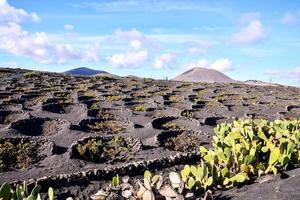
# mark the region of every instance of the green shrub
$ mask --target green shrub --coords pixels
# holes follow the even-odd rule
[[[122,99],[122,98],[123,97],[119,96],[113,95],[115,96],[107,96],[106,100],[107,98],[107,101],[111,102],[114,101],[118,101]]]
[[[31,78],[39,75],[38,74],[37,72],[26,72],[25,74],[24,72],[24,77],[27,78]]]
[[[8,138],[9,139],[1,140],[0,143],[0,172],[7,171],[13,168],[21,169],[25,170],[26,169],[31,165],[32,161],[32,157],[36,156],[28,139],[22,139],[16,140]]]
[[[102,138],[92,138],[85,141],[82,141],[77,144],[75,150],[76,157],[86,160],[99,163],[102,162],[106,162],[123,161],[127,159],[127,155],[131,154],[131,144],[129,144],[126,140],[121,137],[117,136],[113,136],[115,137],[100,139]]]
[[[96,75],[90,79],[93,81],[97,81],[108,80],[112,80],[112,78],[108,76],[104,75]]]
[[[180,96],[176,95],[173,95],[169,97],[169,100],[173,103],[178,103],[182,101],[180,100],[182,100]]]
[[[132,109],[135,111],[139,111],[143,112],[147,111],[147,108],[146,107],[142,105],[137,105],[139,106],[136,106]]]

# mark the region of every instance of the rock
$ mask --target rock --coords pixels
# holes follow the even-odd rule
[[[126,198],[130,198],[128,197],[132,196],[133,192],[133,188],[130,184],[126,183],[124,183],[120,186],[123,188],[121,188],[122,190],[121,195]]]
[[[125,176],[123,177],[122,178],[122,182],[124,183],[128,183],[130,178],[129,176]]]
[[[159,190],[158,190],[161,195],[165,197],[176,197],[177,195],[176,191],[174,190],[173,189],[171,186],[164,186]]]
[[[145,191],[145,190],[140,189],[137,193],[137,195],[138,199],[142,199],[143,195]]]
[[[155,200],[155,196],[153,192],[149,190],[146,190],[143,195],[142,199],[145,200]]]
[[[178,188],[181,182],[181,179],[179,173],[175,172],[170,172],[169,175],[169,177],[172,187],[177,188]]]
[[[190,192],[189,191],[186,195],[185,193],[185,198],[190,198],[194,196],[194,193]]]
[[[143,197],[143,195],[146,190],[146,189],[140,181],[139,179],[138,182],[137,182],[139,186],[139,191],[137,193],[137,197],[140,199],[144,198]]]
[[[183,195],[179,195],[174,199],[177,200],[184,200],[185,199]]]
[[[101,189],[102,190],[100,190],[95,194],[90,197],[92,200],[105,200],[108,195]]]
[[[178,188],[178,193],[182,194],[185,188],[185,183],[183,182],[181,183],[180,184]]]
[[[132,191],[131,189],[127,189],[123,191],[122,191],[121,195],[125,198],[127,198],[131,197],[133,192]]]
[[[268,182],[274,178],[274,176],[270,175],[266,175],[262,177],[258,180],[258,183],[263,183]]]
[[[209,189],[207,192],[206,190],[204,197],[200,199],[203,200],[213,200],[214,199],[212,195],[212,193]]]

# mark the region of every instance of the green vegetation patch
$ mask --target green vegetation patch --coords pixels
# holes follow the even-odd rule
[[[0,172],[8,171],[12,169],[28,169],[31,164],[33,163],[37,156],[35,151],[34,150],[34,145],[32,144],[31,143],[29,139],[23,138],[6,138],[0,140]]]
[[[27,72],[22,75],[26,78],[38,77],[39,75],[39,73],[37,72]]]
[[[136,152],[140,149],[140,142],[133,140],[129,138],[124,139],[124,138],[117,136],[112,137],[102,138],[88,138],[77,142],[72,148],[72,157],[74,157],[98,163],[106,162],[125,161],[133,157]]]
[[[103,121],[99,122],[95,122],[87,125],[90,131],[94,132],[98,134],[117,134],[124,130],[125,130],[126,127],[125,124],[119,121]],[[104,117],[103,115],[102,117]]]

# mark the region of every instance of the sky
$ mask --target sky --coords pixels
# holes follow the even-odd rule
[[[275,82],[288,85],[300,86],[300,0],[283,1],[279,0],[255,0],[249,1],[227,0],[114,0],[107,1],[103,0],[50,0],[0,0],[0,67],[18,67],[44,71],[62,72],[79,67],[88,67],[94,69],[107,71],[111,73],[124,76],[129,74],[144,77],[162,79],[166,77],[172,78],[193,67],[203,67],[218,70],[237,80],[259,80],[269,82]]]

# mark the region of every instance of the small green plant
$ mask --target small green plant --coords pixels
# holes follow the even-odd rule
[[[212,185],[213,181],[213,178],[210,172],[211,170],[211,166],[206,164],[205,162],[201,162],[201,165],[197,166],[193,166],[185,165],[184,169],[182,170],[181,171],[181,176],[183,181],[186,182],[187,185],[189,189],[191,189],[195,187],[203,187],[204,190],[207,190],[208,187]]]
[[[122,99],[122,97],[121,96],[117,96],[113,95],[114,96],[107,96],[106,100],[107,98],[107,101],[111,102],[114,101],[118,101]]]
[[[98,107],[97,103],[93,103],[90,108],[91,109],[98,109]]]
[[[167,130],[176,131],[182,129],[174,122],[168,122],[162,125],[163,130],[164,129]]]
[[[27,78],[31,78],[39,75],[38,74],[37,72],[26,72],[25,74],[24,72],[24,77]]]
[[[182,112],[182,116],[189,118],[193,118],[194,117],[194,113],[190,110],[185,110]]]
[[[8,200],[10,199],[11,191],[11,186],[7,183],[5,183],[1,186],[0,191],[0,198],[4,200]]]
[[[114,187],[118,187],[120,185],[120,181],[118,173],[117,175],[112,178],[112,186]]]
[[[93,77],[92,78],[93,81],[107,80],[111,80],[111,77],[103,75],[97,75]]]
[[[88,91],[83,94],[85,97],[94,98],[96,97],[96,94],[94,92]]]
[[[54,200],[54,191],[52,187],[51,186],[48,190],[48,194],[49,200]]]
[[[178,103],[182,101],[180,100],[182,100],[180,96],[176,95],[173,95],[169,97],[169,100],[173,103]]]
[[[83,91],[86,91],[87,87],[87,85],[83,83],[82,83],[74,90],[78,92],[81,91],[79,92]]]
[[[114,115],[108,112],[104,109],[100,109],[97,114],[97,118],[104,119],[105,120],[114,119],[115,118]]]
[[[139,111],[143,112],[147,111],[147,108],[145,106],[139,105],[137,106],[135,106],[133,110],[135,111]]]
[[[120,122],[114,121],[103,121],[101,122],[96,122],[92,124],[89,124],[87,125],[89,129],[93,132],[95,132],[99,134],[116,134],[124,130],[125,128],[124,124]],[[107,118],[105,117],[110,117],[107,113],[107,115],[104,113],[98,113],[98,115],[97,116],[103,119]],[[103,117],[105,118],[102,118]]]
[[[162,186],[163,182],[163,177],[160,175],[151,175],[153,174],[149,171],[147,169],[144,173],[144,177],[143,182],[144,183],[138,182],[140,187],[139,191],[137,193],[138,198],[140,199],[144,199],[143,197],[147,196],[150,199],[155,199],[155,193],[158,193],[158,189],[159,191]]]

